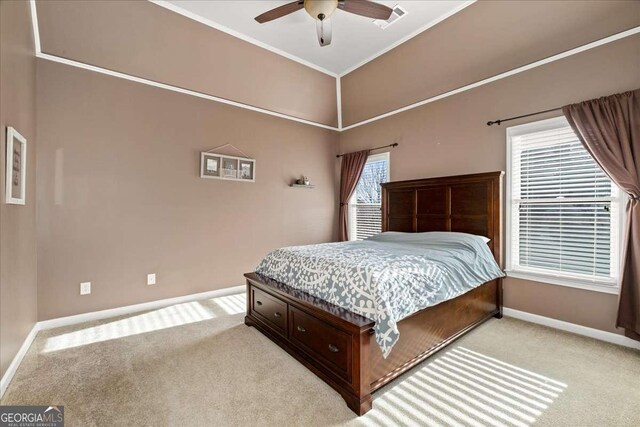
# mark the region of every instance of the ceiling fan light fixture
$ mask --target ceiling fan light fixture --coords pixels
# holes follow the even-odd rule
[[[329,18],[333,12],[337,9],[338,5],[338,0],[304,0],[304,7],[308,14],[313,18],[319,20],[323,20]]]
[[[317,35],[320,46],[328,46],[331,42],[332,34],[330,17],[338,7],[345,12],[376,19],[389,19],[393,12],[391,8],[370,0],[296,0],[270,10],[255,17],[256,21],[261,24],[272,21],[295,12],[303,8],[316,22]]]

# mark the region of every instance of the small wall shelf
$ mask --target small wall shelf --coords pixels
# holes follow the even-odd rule
[[[315,187],[314,185],[309,185],[293,184],[288,185],[293,188],[304,188],[311,189]]]

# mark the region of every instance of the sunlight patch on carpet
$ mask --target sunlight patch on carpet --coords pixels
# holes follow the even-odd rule
[[[389,421],[382,411],[411,425],[462,425],[466,426],[531,427],[544,412],[567,388],[567,384],[466,348],[458,346],[440,357],[425,364],[384,394],[374,399],[373,410],[364,416],[367,422],[374,425],[387,425]]]
[[[228,314],[232,315],[235,314],[244,313],[246,310],[246,294],[242,293],[241,294],[237,294],[220,297],[209,300],[211,303],[215,304],[224,310]]]
[[[111,340],[184,325],[216,318],[215,314],[197,302],[189,302],[174,305],[92,327],[48,338],[45,345],[44,352],[51,352]]]

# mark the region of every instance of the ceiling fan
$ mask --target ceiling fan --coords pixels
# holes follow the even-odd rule
[[[331,42],[331,23],[329,18],[336,9],[340,9],[347,12],[371,18],[385,20],[389,18],[394,10],[384,5],[366,0],[298,0],[286,4],[268,11],[256,17],[255,20],[260,24],[277,19],[304,8],[310,16],[316,20],[316,24],[318,39],[320,46],[328,46]]]

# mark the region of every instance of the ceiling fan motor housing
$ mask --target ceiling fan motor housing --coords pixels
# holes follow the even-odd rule
[[[315,19],[322,20],[329,18],[333,12],[337,9],[338,5],[338,0],[304,0],[304,7],[308,14]]]

